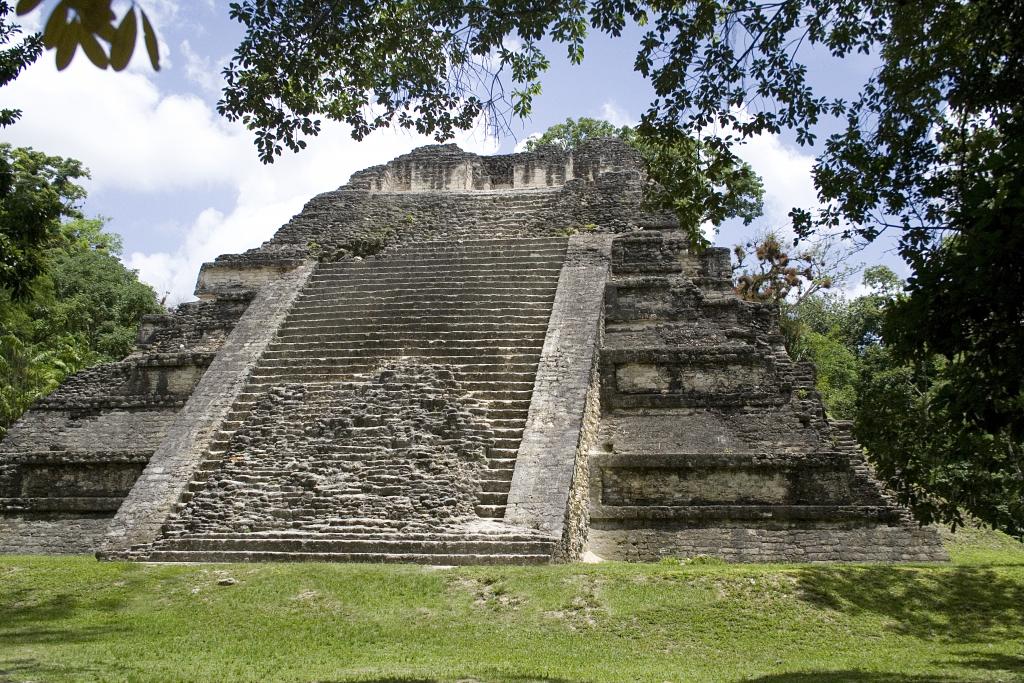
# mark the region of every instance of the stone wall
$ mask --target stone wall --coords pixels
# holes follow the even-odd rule
[[[646,211],[640,202],[647,182],[635,152],[618,140],[600,140],[575,150],[481,157],[449,145],[429,146],[354,175],[345,187],[317,196],[262,246],[203,265],[195,291],[201,300],[143,320],[136,350],[128,359],[79,373],[33,407],[0,444],[0,552],[82,552],[102,541],[100,557],[184,561],[312,559],[449,563],[572,561],[588,549],[601,557],[630,560],[709,554],[740,561],[937,560],[944,556],[933,531],[918,529],[876,481],[848,432],[826,420],[810,366],[792,363],[783,348],[776,307],[742,302],[732,293],[729,254],[722,248],[691,254],[672,217]]]
[[[110,518],[109,513],[91,516],[83,514],[36,514],[0,515],[0,554],[89,554],[96,548],[106,531]]]
[[[617,139],[590,141],[571,155],[552,149],[534,153],[486,157],[465,153],[453,145],[423,147],[386,165],[354,174],[348,185],[313,198],[304,209],[261,246],[241,254],[225,255],[203,269],[208,279],[221,269],[231,273],[245,265],[312,257],[330,261],[349,256],[364,256],[418,241],[560,236],[581,232],[620,232],[644,223],[673,223],[672,216],[647,213],[640,206],[645,181],[634,151]]]
[[[255,291],[246,291],[233,296],[223,293],[214,300],[182,303],[173,313],[142,316],[137,343],[137,350],[144,355],[179,352],[185,349],[198,353],[215,353],[221,346],[255,295]]]
[[[558,188],[573,180],[593,181],[603,174],[625,171],[634,172],[641,164],[638,153],[618,140],[613,138],[601,141],[593,141],[570,153],[555,147],[545,147],[530,153],[490,156],[481,156],[463,151],[454,144],[424,146],[382,165],[369,168],[353,174],[348,187],[378,192],[500,191]]]
[[[827,421],[814,385],[813,367],[791,362],[783,346],[775,306],[740,301],[732,292],[726,249],[710,249],[699,255],[690,254],[679,234],[650,231],[615,237],[612,247],[612,277],[606,288],[605,327],[600,359],[602,415],[599,436],[590,457],[590,552],[608,559],[646,561],[671,556],[715,555],[731,561],[942,560],[945,556],[934,530],[918,528],[872,475],[854,442]]]

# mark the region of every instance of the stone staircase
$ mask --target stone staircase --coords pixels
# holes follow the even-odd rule
[[[829,424],[815,388],[814,367],[792,362],[785,351],[774,306],[740,301],[732,292],[727,251],[711,249],[698,256],[689,253],[684,242],[674,233],[646,232],[615,238],[612,253],[612,274],[606,294],[606,328],[601,354],[602,423],[591,459],[590,550],[607,559],[651,560],[666,556],[713,555],[736,561],[941,560],[941,548],[931,530],[920,531],[874,478],[846,427]]]
[[[151,561],[229,561],[270,560],[395,561],[447,564],[547,562],[554,551],[555,539],[501,523],[566,245],[564,237],[535,239],[426,242],[392,251],[378,258],[319,264],[215,436],[205,459],[158,541],[141,553]],[[472,499],[467,507],[458,501],[437,502],[434,490],[417,493],[417,476],[433,487],[445,467],[458,469],[472,482],[446,481],[448,487],[468,486]],[[417,495],[436,506],[426,517],[410,510],[389,516],[386,509],[390,498],[417,507]],[[412,426],[456,424],[455,434],[417,436]],[[342,425],[343,437],[310,436],[310,425]],[[430,448],[462,456],[430,468]],[[428,368],[429,382],[417,384],[416,367]],[[484,443],[477,461],[462,451]],[[412,416],[399,425],[398,414]],[[338,509],[324,509],[333,499]],[[302,475],[318,482],[303,484]]]

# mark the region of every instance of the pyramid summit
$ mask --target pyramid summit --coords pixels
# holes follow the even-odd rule
[[[96,552],[102,558],[166,561],[329,560],[450,564],[575,562],[587,551],[605,559],[641,561],[706,554],[737,561],[938,561],[946,558],[934,530],[919,528],[874,477],[845,424],[827,420],[809,364],[791,362],[783,346],[776,306],[742,301],[733,293],[728,251],[716,247],[694,254],[672,217],[649,212],[640,203],[646,181],[636,154],[620,140],[592,140],[576,149],[481,157],[450,145],[432,145],[353,175],[345,187],[317,196],[262,246],[203,265],[192,304],[143,320],[136,349],[127,359],[78,373],[23,415],[0,445],[0,552],[57,553]]]

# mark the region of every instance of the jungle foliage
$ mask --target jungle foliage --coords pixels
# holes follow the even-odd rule
[[[965,513],[1011,535],[1024,538],[1024,477],[1021,469],[1023,444],[1006,425],[987,429],[956,414],[946,394],[957,396],[972,389],[956,385],[962,381],[958,364],[937,353],[911,360],[904,359],[890,342],[891,310],[906,305],[911,298],[904,290],[904,284],[888,267],[876,266],[865,270],[863,283],[869,292],[856,298],[825,291],[791,302],[782,302],[788,350],[794,359],[811,361],[817,366],[817,386],[832,418],[853,420],[855,433],[878,472],[922,523],[944,523],[956,528],[965,524]]]
[[[126,268],[119,259],[121,248],[120,237],[102,230],[103,222],[99,220],[76,219],[58,224],[57,233],[40,252],[41,272],[31,282],[27,296],[14,297],[11,289],[0,287],[0,437],[34,400],[53,391],[67,375],[99,363],[121,359],[133,349],[139,320],[143,314],[162,312],[152,288],[139,281],[135,272]]]

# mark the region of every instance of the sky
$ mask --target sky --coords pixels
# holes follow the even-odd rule
[[[57,72],[50,51],[0,92],[0,106],[21,108],[22,120],[0,132],[0,140],[79,160],[91,171],[83,213],[108,218],[107,229],[123,236],[125,262],[171,306],[191,298],[200,265],[223,253],[237,253],[264,242],[314,195],[343,186],[354,171],[389,160],[433,140],[404,131],[383,130],[356,143],[345,125],[327,121],[321,133],[301,154],[288,153],[271,166],[260,163],[250,132],[221,118],[215,110],[222,82],[221,71],[242,36],[241,26],[231,21],[224,0],[142,0],[160,36],[162,69],[154,73],[140,44],[129,68],[120,73],[95,69],[81,53],[65,72]],[[568,117],[592,116],[620,125],[637,121],[653,95],[647,82],[632,70],[638,34],[628,32],[620,39],[597,37],[588,42],[583,66],[571,66],[557,50],[549,53],[552,64],[530,119],[515,122],[512,135],[494,140],[479,130],[463,132],[454,141],[464,149],[481,154],[510,153],[527,138]],[[796,145],[791,136],[764,135],[748,142],[738,153],[762,176],[766,191],[764,216],[747,227],[735,221],[723,226],[715,242],[730,247],[768,228],[786,229],[791,206],[813,207],[817,202],[810,173],[816,150]],[[827,95],[852,82],[861,82],[874,64],[869,56],[839,62],[817,59],[810,72],[811,83]],[[900,262],[881,243],[857,255],[853,261],[884,262],[903,273]],[[28,31],[39,27],[39,10],[21,21]],[[858,292],[856,278],[847,287]]]

